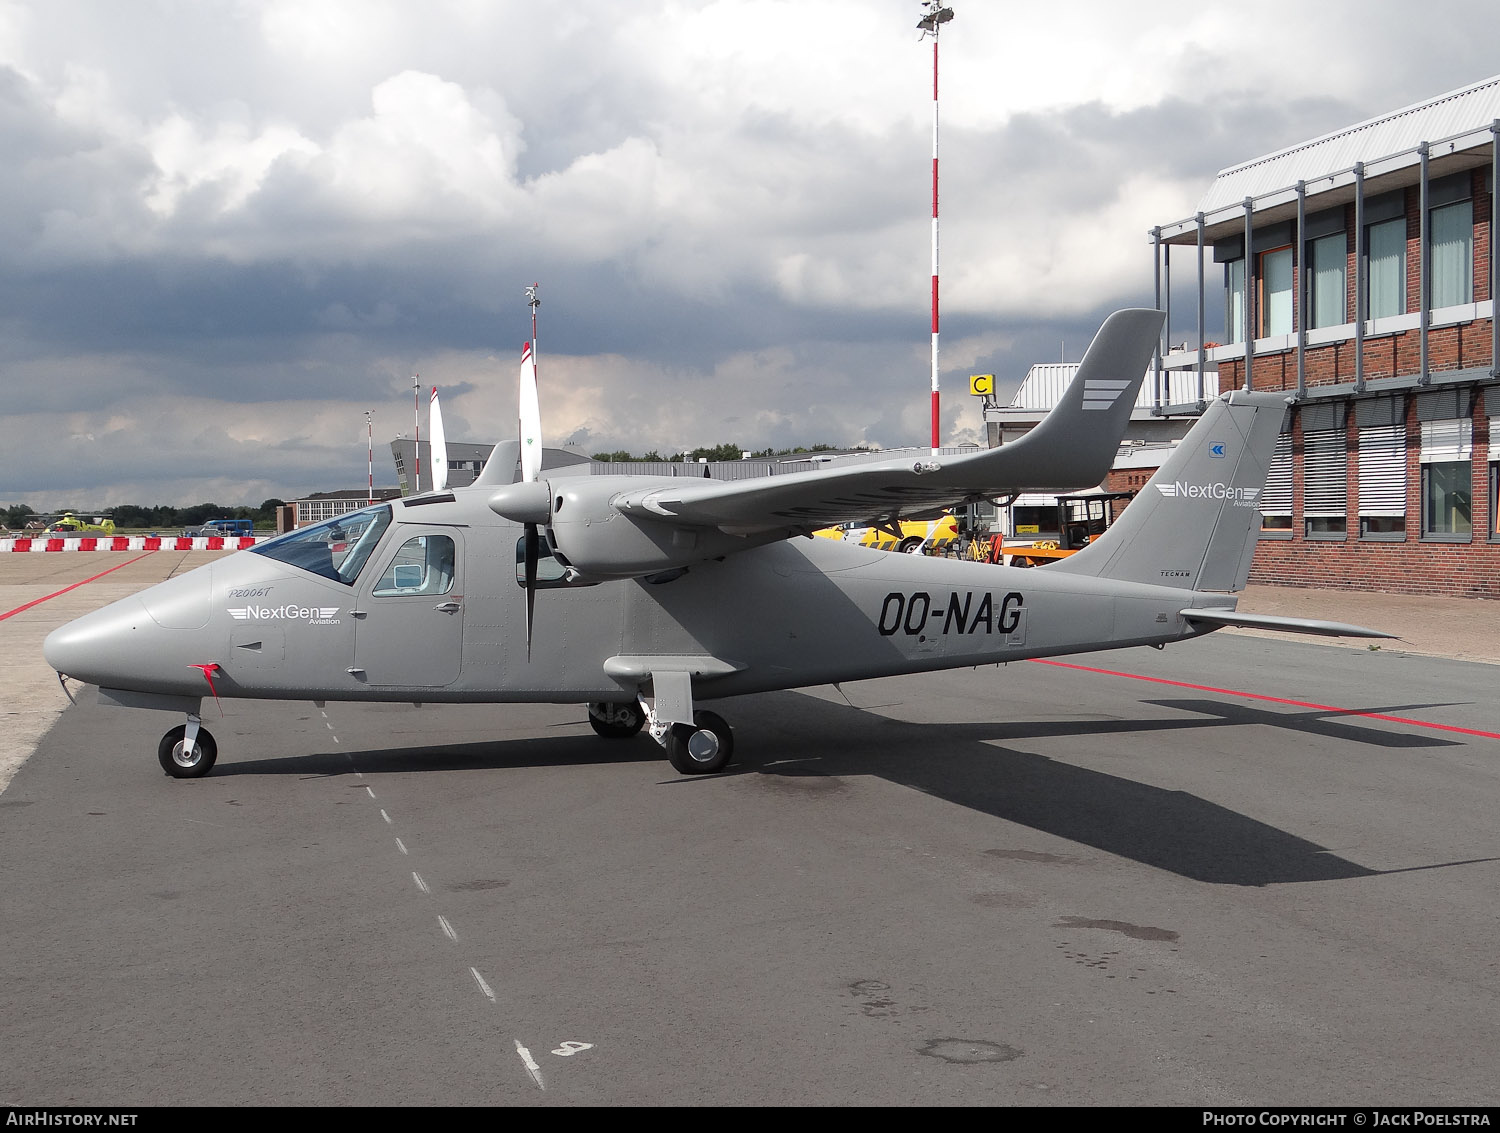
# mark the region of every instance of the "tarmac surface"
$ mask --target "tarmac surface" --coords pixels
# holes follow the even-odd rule
[[[714,702],[736,730],[737,760],[726,775],[681,779],[648,739],[602,742],[572,707],[225,703],[214,775],[171,781],[155,765],[163,714],[68,704],[37,650],[50,626],[208,558],[157,554],[59,594],[118,561],[110,555],[31,555],[0,562],[0,639],[8,648],[4,706],[16,777],[0,797],[0,946],[7,958],[0,1026],[0,1103],[25,1105],[514,1104],[1496,1105],[1500,879],[1500,713],[1493,699],[1497,607],[1480,601],[1252,588],[1240,608],[1363,623],[1402,634],[1401,642],[1335,644],[1228,630],[1163,651],[1128,650]]]

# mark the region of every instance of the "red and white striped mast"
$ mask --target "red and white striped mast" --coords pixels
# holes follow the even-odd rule
[[[421,385],[419,375],[413,375],[414,403],[414,445],[415,475],[409,494],[413,495],[420,494],[421,490],[420,479],[420,393]]]
[[[931,223],[931,444],[933,455],[937,455],[940,445],[939,314],[939,90],[938,86],[939,30],[941,25],[954,19],[953,9],[936,0],[923,0],[920,6],[926,10],[918,25],[923,38],[930,36],[932,40],[933,81],[932,86],[932,200]]]

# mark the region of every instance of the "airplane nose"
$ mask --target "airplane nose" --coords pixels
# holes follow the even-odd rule
[[[48,664],[61,673],[88,683],[114,687],[149,660],[150,651],[145,639],[153,636],[155,624],[138,597],[131,596],[73,621],[51,632],[43,642],[43,654]]]
[[[214,660],[208,636],[210,575],[194,572],[137,595],[131,595],[56,629],[44,639],[43,654],[48,664],[64,675],[102,687],[174,694],[196,694],[202,687],[201,672],[190,667]]]

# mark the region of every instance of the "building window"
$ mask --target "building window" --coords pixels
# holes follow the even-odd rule
[[[1500,506],[1500,460],[1492,460],[1489,466],[1490,524],[1489,538],[1493,541],[1500,540],[1500,516],[1497,516],[1497,506]],[[1494,426],[1492,422],[1491,436],[1495,436]]]
[[[1288,246],[1263,253],[1259,257],[1258,272],[1259,337],[1289,334],[1293,331],[1293,281],[1294,273],[1292,248]]]
[[[1284,433],[1279,436],[1260,501],[1261,519],[1261,537],[1290,538],[1292,534],[1293,454],[1291,433]]]
[[[1360,539],[1398,541],[1405,539],[1406,519],[1406,445],[1404,424],[1359,428],[1358,435]]]
[[[1372,320],[1405,313],[1406,237],[1406,222],[1404,216],[1367,227],[1368,262],[1367,283],[1367,317]]]
[[[1232,343],[1243,342],[1245,338],[1244,319],[1245,293],[1245,259],[1230,260],[1225,266],[1226,273],[1227,307],[1225,321],[1228,341]]]
[[[1472,202],[1467,200],[1430,210],[1430,300],[1432,309],[1472,303],[1473,299],[1473,229]]]
[[[1436,541],[1467,542],[1472,539],[1472,420],[1465,418],[1422,422],[1421,482],[1422,494],[1422,538]]]
[[[1500,414],[1489,418],[1489,529],[1489,538],[1493,541],[1500,541]]]
[[[1304,534],[1311,539],[1342,539],[1346,537],[1348,504],[1347,481],[1347,439],[1343,429],[1330,429],[1303,433],[1304,515]]]
[[[1309,325],[1314,328],[1337,326],[1347,322],[1346,299],[1347,241],[1344,233],[1340,232],[1312,241],[1309,247],[1311,270]]]

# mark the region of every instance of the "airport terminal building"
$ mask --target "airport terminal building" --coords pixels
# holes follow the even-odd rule
[[[1217,369],[1219,389],[1284,390],[1293,404],[1262,499],[1263,527],[1250,578],[1256,582],[1500,598],[1500,445],[1500,388],[1491,237],[1497,221],[1494,188],[1500,163],[1500,82],[1499,76],[1221,171],[1193,215],[1152,229],[1159,307],[1175,272],[1197,276],[1197,310],[1170,312],[1159,373],[1168,386]],[[1223,342],[1209,341],[1210,327],[1223,326]]]

